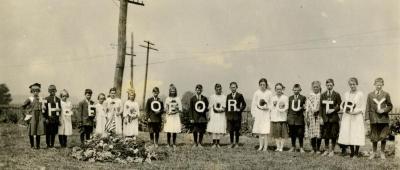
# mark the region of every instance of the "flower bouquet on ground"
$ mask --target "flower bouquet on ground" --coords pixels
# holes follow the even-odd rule
[[[96,136],[87,141],[83,146],[79,147],[73,147],[72,152],[69,154],[74,158],[82,161],[95,162],[110,162],[127,164],[128,163],[139,163],[146,162],[151,163],[152,160],[161,160],[166,158],[167,154],[164,152],[157,151],[158,153],[146,146],[144,140],[137,138],[136,139],[130,138],[126,138],[118,136],[113,133],[112,132],[109,136],[103,137]]]

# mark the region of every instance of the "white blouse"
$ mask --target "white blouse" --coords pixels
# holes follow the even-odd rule
[[[272,105],[271,108],[271,121],[276,122],[282,122],[287,121],[287,113],[289,106],[288,97],[285,95],[283,94],[279,97],[276,95],[273,96],[271,100]]]

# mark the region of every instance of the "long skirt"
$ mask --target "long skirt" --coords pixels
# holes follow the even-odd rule
[[[343,114],[340,129],[338,142],[339,144],[348,145],[357,145],[361,146],[365,145],[365,135],[364,122],[364,118],[362,114],[354,115],[347,114]]]

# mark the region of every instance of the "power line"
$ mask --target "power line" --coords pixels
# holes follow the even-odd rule
[[[121,97],[121,92],[123,80],[125,63],[126,47],[126,28],[127,18],[128,4],[132,4],[142,6],[144,6],[144,4],[145,3],[134,0],[120,0],[119,10],[118,31],[118,46],[116,64],[115,68],[114,81],[114,87],[116,88],[116,92],[118,97]]]
[[[232,53],[248,51],[253,51],[258,52],[262,51],[271,52],[276,52],[295,51],[303,51],[312,50],[331,49],[337,49],[352,48],[375,47],[384,46],[399,45],[400,43],[400,42],[395,42],[397,43],[392,43],[372,44],[358,45],[338,46],[332,46],[318,47],[298,48],[275,49],[263,49],[239,50],[234,50],[222,52],[219,53]],[[197,58],[201,58],[197,56],[193,56],[191,57],[182,57],[164,60],[149,63],[149,65],[157,64],[161,64],[173,61],[185,60]],[[138,67],[145,66],[145,64],[139,64],[135,66]]]
[[[388,46],[399,45],[400,43],[400,42],[394,42],[396,43],[392,43],[370,44],[358,45],[336,46],[314,47],[297,48],[293,48],[267,49],[263,49],[259,50],[255,48],[253,49],[239,50],[235,50],[215,52],[206,52],[197,53],[195,52],[191,54],[196,54],[219,53],[236,53],[248,51],[254,51],[258,52],[263,51],[270,52],[274,52],[297,51],[317,50],[326,49],[337,49],[354,48],[375,47]],[[116,54],[99,54],[89,57],[77,57],[72,59],[56,60],[58,61],[47,62],[28,64],[3,65],[0,65],[1,68],[25,67],[27,66],[38,65],[45,65],[62,64],[70,62],[75,62],[88,60],[92,60],[100,58],[104,58],[108,56],[113,56]],[[193,56],[191,57],[180,57],[163,60],[151,62],[147,64],[151,65],[167,63],[168,62],[184,60],[192,59],[197,58],[201,58],[197,56]],[[143,64],[138,64],[134,66],[136,67],[140,67],[145,66],[145,63],[141,63]]]
[[[147,80],[149,60],[149,54],[150,50],[154,50],[157,51],[159,50],[150,46],[154,46],[156,44],[149,42],[151,41],[143,41],[148,44],[146,45],[148,46],[141,45],[139,46],[146,48],[147,50],[146,62],[145,75],[144,87],[143,100],[143,109],[145,106],[145,100],[146,94]]]

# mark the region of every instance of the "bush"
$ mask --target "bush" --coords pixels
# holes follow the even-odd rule
[[[183,111],[180,115],[182,126],[182,133],[191,132],[192,128],[193,128],[193,124],[191,122],[190,124],[189,110],[185,109],[183,109]]]
[[[391,133],[388,138],[390,140],[394,140],[394,136],[398,134],[400,134],[400,116],[391,116],[390,119],[390,127]]]
[[[19,119],[19,117],[17,113],[15,112],[10,111],[12,110],[7,109],[4,109],[0,110],[0,122],[3,123],[14,123],[14,124],[18,123]]]

